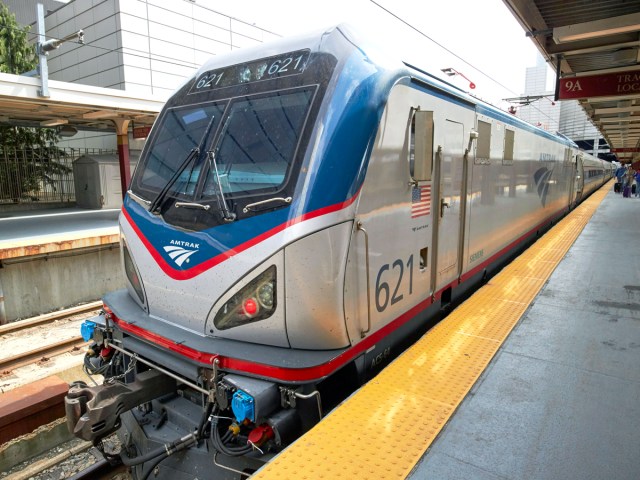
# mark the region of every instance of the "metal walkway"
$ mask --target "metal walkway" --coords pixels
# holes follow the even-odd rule
[[[347,400],[318,425],[251,478],[262,479],[408,478],[423,479],[640,479],[640,307],[640,253],[634,252],[635,239],[640,235],[640,199],[624,199],[612,192],[611,182],[598,191],[428,333],[384,371]]]

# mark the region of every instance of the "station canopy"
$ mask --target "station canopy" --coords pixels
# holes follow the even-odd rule
[[[544,57],[556,72],[556,99],[561,100],[578,100],[620,161],[629,162],[640,160],[640,0],[596,0],[575,2],[563,0],[503,0]],[[67,125],[80,130],[116,131],[117,119],[133,121],[134,127],[150,126],[162,107],[164,99],[134,95],[124,91],[49,80],[49,98],[39,97],[40,79],[0,73],[0,124],[49,127],[58,127],[62,131]]]
[[[556,73],[556,99],[561,100],[578,100],[620,161],[627,163],[639,161],[640,154],[640,0],[602,0],[580,1],[552,0],[503,0]]]
[[[118,133],[116,127],[119,120],[133,122],[134,127],[151,126],[166,100],[149,96],[135,95],[125,91],[50,80],[48,84],[49,97],[40,97],[41,83],[39,78],[0,73],[0,124],[35,127],[56,127],[64,135],[65,130],[73,132],[69,127],[79,130],[93,130]]]

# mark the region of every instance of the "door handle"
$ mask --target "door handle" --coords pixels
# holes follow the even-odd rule
[[[444,213],[444,209],[450,207],[449,203],[448,203],[443,199],[441,199],[440,202],[440,216],[443,217]]]

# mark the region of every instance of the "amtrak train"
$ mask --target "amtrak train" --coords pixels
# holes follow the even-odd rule
[[[390,58],[367,45],[349,26],[341,25],[324,31],[218,55],[201,67],[167,102],[148,137],[120,214],[122,265],[127,289],[106,294],[103,313],[82,327],[94,344],[84,359],[87,372],[105,377],[101,385],[72,384],[65,400],[69,428],[75,435],[100,446],[103,438],[118,430],[123,451],[104,455],[131,466],[136,478],[245,478],[318,422],[349,393],[368,380],[428,328],[431,321],[484,280],[613,175],[611,165],[580,151],[571,140],[534,127],[411,65]]]

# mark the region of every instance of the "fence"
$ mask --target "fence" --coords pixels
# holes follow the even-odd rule
[[[44,203],[75,202],[75,193],[73,171],[73,162],[83,155],[91,155],[116,153],[116,150],[61,148],[56,147],[28,149],[14,149],[6,148],[0,150],[0,204],[40,202]]]

